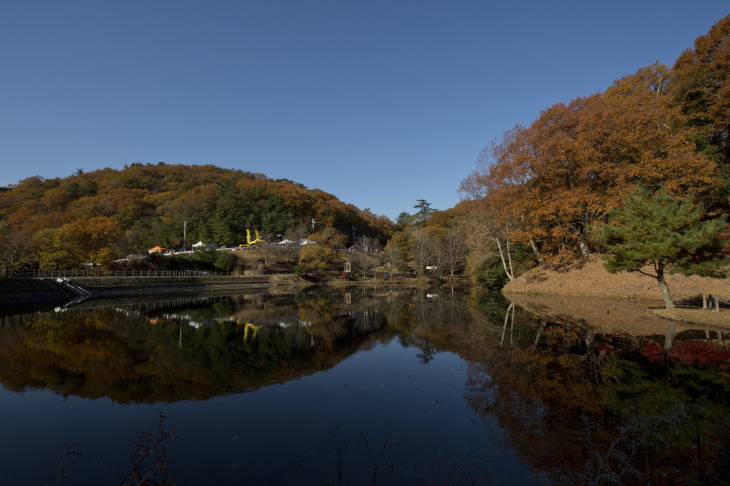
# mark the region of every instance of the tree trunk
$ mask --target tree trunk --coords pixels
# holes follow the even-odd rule
[[[583,258],[587,258],[590,256],[591,252],[590,248],[587,242],[583,236],[581,236],[579,240],[579,246],[581,254]]]
[[[514,305],[515,304],[511,303],[510,304],[506,311],[505,316],[503,331],[500,343],[500,349],[503,345],[507,327],[507,326],[508,321],[511,313],[513,321],[514,319]]]
[[[586,349],[586,353],[589,365],[590,372],[595,383],[598,384],[599,382],[598,367],[598,359],[595,352],[595,338],[593,329],[588,328],[585,335]]]
[[[511,258],[509,255],[509,240],[507,240],[506,248],[507,254],[508,259],[509,257],[509,268],[505,257],[505,253],[501,245],[499,238],[496,238],[496,240],[500,256],[503,266],[505,272],[509,280],[512,281],[513,277],[511,262]]]
[[[670,309],[675,308],[675,305],[671,297],[668,285],[664,277],[664,266],[662,263],[658,263],[656,266],[657,279],[660,289],[665,306],[665,308]]]
[[[534,240],[530,237],[529,240],[531,246],[533,251],[535,254],[539,264],[543,266],[545,262]]]
[[[514,274],[513,268],[512,264],[510,251],[509,246],[509,240],[507,240],[506,243],[507,254],[509,266],[510,274],[513,278]]]
[[[537,347],[539,343],[541,336],[545,329],[547,325],[547,320],[541,317],[540,321],[541,323],[539,328],[538,329],[535,340],[533,346],[533,347]]]
[[[673,346],[673,341],[676,330],[676,325],[668,325],[665,335],[664,352],[667,357],[670,353]]]

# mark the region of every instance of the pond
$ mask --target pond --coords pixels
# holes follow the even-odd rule
[[[0,419],[4,484],[141,484],[145,479],[176,484],[314,484],[675,484],[691,480],[712,485],[726,481],[730,459],[728,353],[722,331],[681,329],[672,334],[674,349],[665,354],[666,332],[636,334],[595,327],[585,319],[528,311],[499,295],[445,287],[431,290],[350,288],[276,293],[214,294],[163,300],[147,299],[84,302],[74,307],[32,310],[0,316]]]

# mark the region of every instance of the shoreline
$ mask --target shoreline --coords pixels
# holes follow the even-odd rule
[[[436,283],[425,279],[353,280],[312,275],[298,276],[294,274],[276,274],[270,275],[226,276],[192,276],[170,277],[150,276],[47,278],[10,278],[0,279],[0,307],[5,308],[38,305],[68,305],[76,301],[103,299],[128,298],[145,295],[167,296],[176,294],[187,295],[209,292],[242,291],[263,291],[281,287],[289,287],[304,288],[318,285],[335,287],[354,286],[410,286],[425,287]]]
[[[655,279],[637,272],[624,271],[610,274],[596,255],[588,259],[569,266],[561,267],[535,267],[504,285],[503,293],[514,293],[521,294],[608,298],[615,299],[637,299],[663,302],[659,287]],[[702,294],[712,294],[725,301],[730,301],[730,279],[718,279],[694,275],[690,276],[676,273],[665,275],[673,300],[678,304],[701,299]]]
[[[132,297],[142,295],[192,294],[202,292],[228,290],[268,290],[276,285],[270,278],[262,277],[79,277],[79,278],[59,280],[55,279],[0,279],[0,306],[50,305],[85,300]]]
[[[677,309],[666,309],[656,280],[636,272],[609,273],[596,255],[586,260],[566,267],[538,267],[528,271],[505,285],[501,292],[507,297],[517,301],[540,301],[544,305],[547,300],[564,303],[559,311],[570,315],[574,308],[583,307],[580,302],[594,302],[593,309],[582,308],[580,314],[592,314],[595,320],[600,321],[610,313],[614,319],[619,317],[613,307],[604,309],[600,301],[623,303],[635,311],[620,316],[627,327],[640,325],[636,318],[639,313],[651,322],[655,319],[687,325],[706,325],[730,328],[730,311],[727,304],[721,306],[720,313],[702,309],[702,296],[710,294],[725,302],[730,301],[730,280],[678,274],[665,275]]]

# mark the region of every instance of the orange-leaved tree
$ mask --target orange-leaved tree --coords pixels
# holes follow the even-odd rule
[[[514,130],[506,135],[502,143],[492,147],[490,165],[484,170],[476,170],[461,186],[469,192],[486,198],[496,210],[496,217],[505,221],[502,226],[510,228],[514,239],[537,246],[538,242],[543,253],[560,257],[579,254],[585,258],[590,252],[590,228],[594,223],[604,220],[609,211],[620,206],[625,197],[641,184],[655,189],[662,186],[679,193],[691,190],[700,196],[717,187],[719,170],[716,163],[701,153],[697,153],[691,140],[694,132],[668,96],[639,90],[626,96],[605,96],[598,94],[574,100],[568,104],[559,103],[542,112],[541,116],[528,128]]]

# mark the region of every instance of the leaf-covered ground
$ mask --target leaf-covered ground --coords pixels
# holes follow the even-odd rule
[[[557,267],[538,267],[527,272],[506,285],[504,289],[506,293],[523,293],[593,297],[630,298],[661,301],[661,295],[656,280],[636,272],[619,272],[612,274],[605,270],[600,259],[594,256],[586,261],[571,266]],[[695,299],[705,293],[719,296],[722,300],[730,300],[730,279],[717,279],[695,276],[687,276],[679,274],[671,274],[666,277],[673,299],[677,302]]]
[[[717,295],[721,301],[730,302],[730,279],[717,279],[695,276],[687,276],[676,274],[668,275],[667,279],[672,297],[681,308],[676,310],[676,315],[668,315],[664,307],[656,280],[636,272],[619,272],[614,274],[607,272],[599,258],[593,257],[583,263],[571,266],[549,268],[538,267],[522,275],[506,285],[503,292],[524,306],[540,308],[549,314],[563,314],[613,328],[618,327],[635,331],[653,332],[655,326],[658,330],[667,317],[686,322],[730,327],[730,309],[725,305],[718,314],[700,308],[702,294]]]

